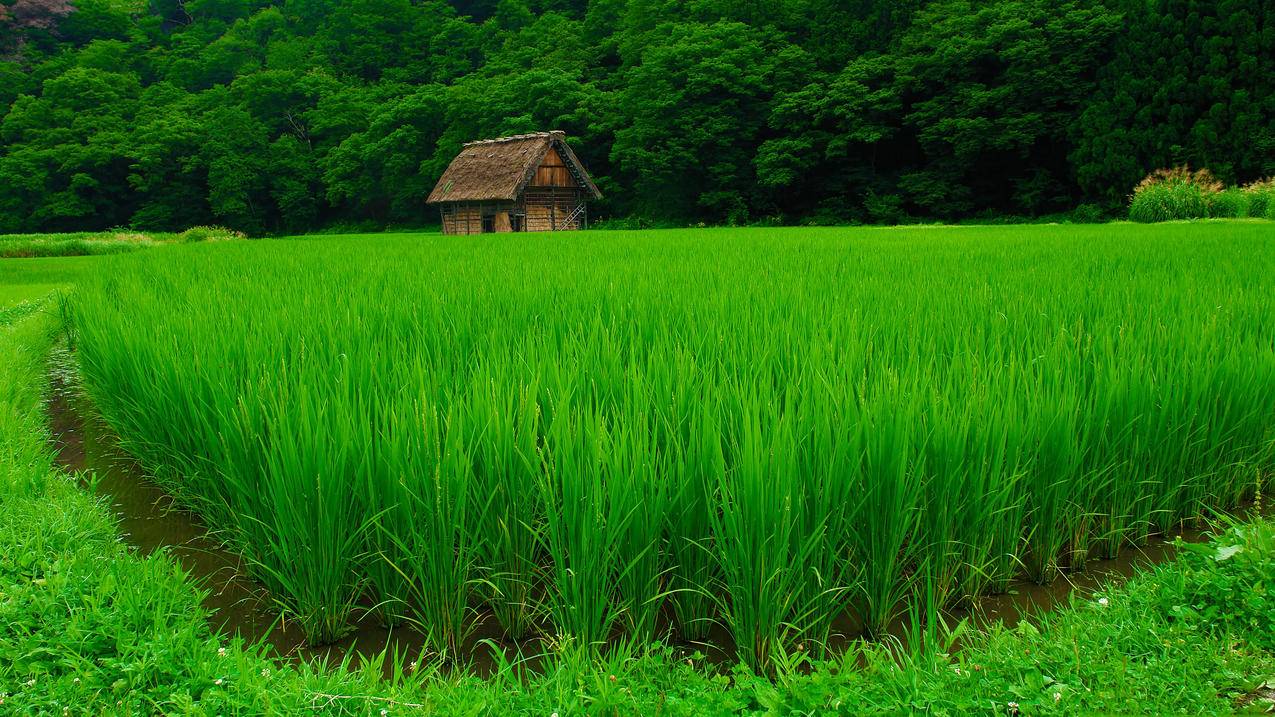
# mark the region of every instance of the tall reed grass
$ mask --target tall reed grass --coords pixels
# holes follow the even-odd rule
[[[90,393],[125,444],[166,488],[219,529],[316,643],[339,637],[356,609],[372,608],[387,624],[413,620],[440,654],[463,650],[479,620],[493,620],[511,639],[546,634],[598,647],[617,639],[705,638],[724,630],[743,657],[760,666],[794,649],[820,650],[833,633],[855,623],[877,634],[898,620],[1002,590],[1019,574],[1043,582],[1213,510],[1231,508],[1270,487],[1275,450],[1275,238],[1264,224],[875,230],[757,230],[282,241],[199,246],[115,258],[74,298],[80,362]]]

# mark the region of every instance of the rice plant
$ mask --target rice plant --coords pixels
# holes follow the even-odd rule
[[[316,643],[347,631],[359,606],[372,606],[380,621],[418,625],[436,653],[459,656],[479,621],[490,617],[511,640],[546,636],[599,653],[621,640],[706,639],[721,625],[742,657],[762,668],[795,652],[820,650],[843,617],[879,634],[904,615],[928,625],[939,607],[968,603],[1023,576],[1042,581],[1268,491],[1275,466],[1275,344],[1269,297],[1275,294],[1275,244],[1269,224],[691,231],[459,238],[415,237],[195,244],[104,259],[104,270],[73,297],[78,359],[90,394],[125,446],[163,486],[246,558],[251,570]]]

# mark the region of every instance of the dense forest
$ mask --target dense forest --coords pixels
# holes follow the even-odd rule
[[[0,4],[0,232],[80,230],[125,226],[160,230],[215,223],[254,233],[297,231],[330,226],[414,226],[438,221],[423,199],[463,141],[542,129],[564,129],[606,196],[595,214],[641,223],[862,222],[1042,216],[1065,212],[1091,218],[1123,206],[1133,185],[1152,168],[1182,164],[1207,168],[1229,183],[1275,174],[1275,0],[401,0],[5,0]]]

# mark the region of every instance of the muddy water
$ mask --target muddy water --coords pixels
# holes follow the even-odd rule
[[[1202,542],[1207,538],[1201,530],[1190,529],[1180,531],[1171,536],[1152,536],[1144,546],[1123,548],[1116,559],[1104,560],[1088,560],[1085,571],[1076,573],[1064,573],[1050,585],[1044,586],[1027,581],[1019,581],[1011,584],[1007,593],[980,598],[972,610],[973,621],[977,624],[999,620],[1011,627],[1026,618],[1067,603],[1073,596],[1095,595],[1106,584],[1122,582],[1139,570],[1171,560],[1175,556],[1174,537],[1180,537],[1186,542]]]
[[[328,646],[307,647],[300,628],[281,619],[281,611],[262,587],[247,576],[242,560],[225,549],[195,515],[176,507],[171,496],[145,479],[138,465],[115,445],[109,432],[86,407],[69,353],[59,350],[52,359],[48,414],[60,466],[84,477],[85,483],[111,503],[125,541],[144,555],[165,549],[207,592],[202,604],[209,610],[212,627],[226,636],[238,635],[248,642],[264,641],[286,659],[339,661],[348,657],[356,662],[390,651],[410,660],[423,656],[423,635],[409,626],[390,629],[378,625],[367,610],[362,610],[349,636]],[[1153,537],[1145,547],[1125,549],[1115,560],[1091,560],[1083,573],[1064,574],[1048,587],[1020,580],[1011,585],[1008,593],[981,598],[972,608],[947,614],[949,621],[968,619],[974,627],[999,620],[1010,626],[1066,603],[1075,595],[1089,595],[1107,583],[1121,581],[1141,568],[1170,560],[1174,555],[1173,540]],[[522,655],[544,652],[538,640],[515,645],[503,640],[492,619],[484,619],[465,652],[467,667],[482,675],[495,668],[494,648],[510,658],[521,648]],[[711,662],[728,662],[733,656],[728,633],[717,628],[706,643],[682,644],[687,651],[703,651]],[[848,618],[837,621],[832,649],[847,646],[858,634],[858,626]],[[1189,542],[1205,538],[1200,531],[1183,531],[1180,536]],[[889,630],[896,638],[905,639],[902,621]],[[388,672],[393,665],[388,661],[383,666]]]

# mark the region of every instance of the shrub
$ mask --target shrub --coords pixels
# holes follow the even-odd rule
[[[1255,181],[1243,187],[1241,191],[1246,201],[1247,209],[1246,215],[1250,217],[1275,219],[1275,176]]]
[[[1185,597],[1168,612],[1178,619],[1196,619],[1224,634],[1251,639],[1260,647],[1269,650],[1275,649],[1275,631],[1269,628],[1275,624],[1275,600],[1270,593],[1275,574],[1275,523],[1259,520],[1252,523],[1235,523],[1224,533],[1209,543],[1187,544],[1178,539],[1177,545],[1182,554],[1179,564],[1184,576]]]
[[[1192,172],[1187,166],[1170,169],[1162,169],[1152,172],[1137,185],[1131,198],[1129,214],[1131,220],[1138,222],[1156,222],[1183,219],[1205,218],[1211,216],[1211,207],[1214,197],[1223,190],[1223,186],[1206,168]]]
[[[1209,211],[1209,216],[1215,218],[1236,218],[1245,216],[1246,207],[1248,203],[1245,194],[1238,188],[1229,188],[1215,194],[1210,198]]]
[[[247,238],[244,233],[223,227],[213,226],[196,226],[181,232],[178,236],[178,240],[182,242],[195,242],[229,240],[239,240]]]
[[[151,243],[155,240],[148,234],[124,229],[117,229],[87,237],[89,239],[101,241],[111,241],[123,243],[135,243],[142,244]]]
[[[903,207],[903,199],[900,195],[891,193],[879,194],[869,189],[864,199],[864,207],[871,222],[877,224],[898,224],[903,222],[906,217]]]
[[[1074,223],[1086,224],[1099,223],[1103,222],[1105,218],[1105,212],[1101,205],[1090,203],[1080,204],[1072,213],[1070,220]]]

